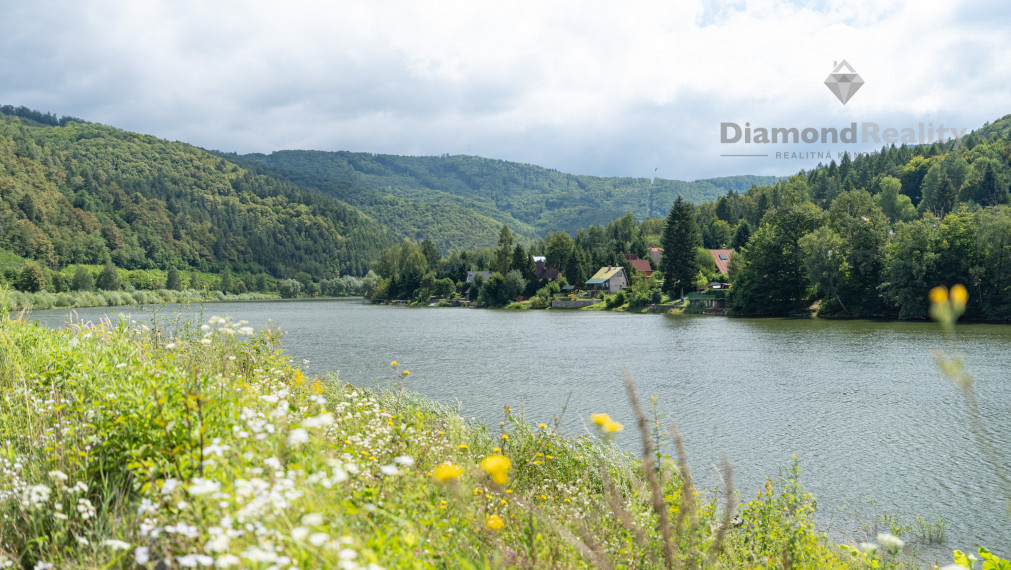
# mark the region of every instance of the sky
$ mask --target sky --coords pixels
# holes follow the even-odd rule
[[[496,2],[403,0],[346,1],[10,0],[4,2],[0,29],[0,102],[83,119],[211,149],[243,153],[298,149],[420,155],[462,154],[535,164],[575,174],[693,179],[744,174],[789,175],[849,152],[869,152],[883,147],[888,128],[924,140],[939,127],[974,130],[1011,112],[1011,4],[1005,0],[959,1],[943,0],[742,0],[738,1],[674,0],[632,2],[547,0]],[[810,142],[743,143],[745,127],[773,129],[812,129]],[[844,59],[864,83],[844,105],[824,83]],[[853,143],[820,139],[823,129],[843,130],[855,124],[858,137]]]

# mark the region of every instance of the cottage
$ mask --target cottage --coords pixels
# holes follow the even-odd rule
[[[559,276],[560,272],[557,268],[546,267],[546,256],[532,256],[535,264],[535,272],[538,280],[545,280],[543,279],[554,280]]]
[[[466,282],[469,283],[473,282],[476,275],[481,275],[484,281],[488,281],[492,274],[492,271],[481,271],[469,270],[467,273]]]
[[[718,271],[723,274],[729,275],[729,260],[734,253],[734,249],[710,249],[709,252],[715,262]]]
[[[638,255],[633,253],[625,253],[625,258],[631,267],[635,268],[638,273],[641,274],[648,279],[652,275],[653,271],[649,260],[639,259]]]
[[[589,279],[585,283],[587,289],[596,290],[612,293],[616,293],[629,284],[623,267],[619,267],[604,266]]]

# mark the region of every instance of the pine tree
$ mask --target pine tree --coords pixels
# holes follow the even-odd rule
[[[511,261],[513,250],[513,238],[510,231],[506,225],[502,225],[498,242],[498,247],[495,252],[495,271],[505,275],[510,271],[511,265]]]
[[[751,228],[747,221],[742,221],[740,225],[738,226],[731,244],[731,248],[737,250],[746,246],[751,234]]]
[[[234,288],[234,284],[233,280],[230,266],[226,265],[224,269],[221,274],[219,290],[225,293],[231,292]]]
[[[701,268],[695,250],[702,245],[702,237],[695,218],[694,207],[679,195],[671,208],[661,240],[664,251],[660,264],[660,269],[665,277],[664,290],[671,296],[682,293],[686,289],[691,289],[694,281]]]

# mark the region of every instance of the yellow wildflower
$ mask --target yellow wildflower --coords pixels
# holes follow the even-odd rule
[[[538,425],[539,430],[540,429],[546,429],[548,424],[542,423]]]
[[[406,376],[410,375],[410,371],[408,370],[403,370],[401,373],[402,376]]]
[[[960,309],[964,309],[967,302],[968,296],[966,288],[960,284],[955,284],[950,291],[950,297],[953,304]]]
[[[943,303],[947,302],[948,298],[948,293],[946,288],[942,286],[936,286],[930,290],[929,294],[929,298],[932,303],[937,304]]]
[[[455,482],[463,473],[463,469],[458,465],[448,462],[436,467],[433,471],[433,477],[437,482],[442,483]]]
[[[605,413],[597,413],[590,416],[591,421],[596,424],[602,426],[611,420],[610,416]]]
[[[504,484],[508,479],[508,472],[511,467],[511,461],[509,458],[499,454],[494,454],[486,457],[481,461],[480,465],[491,477],[497,484]]]
[[[504,522],[500,515],[495,514],[487,516],[485,523],[486,527],[492,530],[501,530],[504,526]]]
[[[619,432],[623,431],[623,426],[621,423],[611,420],[609,420],[601,426],[603,431],[608,433],[612,433]]]
[[[475,488],[472,493],[476,496],[483,494],[484,491],[483,490],[479,488]]]
[[[397,361],[393,361],[390,363],[391,367],[395,367],[394,368],[398,366],[398,362]]]
[[[461,444],[457,447],[461,450],[467,450],[469,449],[469,445],[465,444]]]
[[[509,438],[510,437],[506,434],[502,434],[501,437],[504,440],[508,440]]]

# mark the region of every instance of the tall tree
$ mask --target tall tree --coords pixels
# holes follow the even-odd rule
[[[513,238],[508,226],[503,225],[499,235],[498,246],[495,252],[495,271],[505,275],[510,271],[513,249]]]
[[[35,262],[28,262],[21,271],[15,285],[18,290],[28,292],[36,292],[45,289],[46,285],[46,281],[44,273],[40,265]]]
[[[664,253],[660,262],[660,269],[664,276],[664,291],[671,295],[680,294],[686,289],[690,289],[701,268],[696,257],[696,249],[702,245],[701,233],[696,222],[694,207],[679,195],[672,206],[661,240]]]
[[[439,270],[439,263],[441,260],[441,255],[431,239],[426,239],[421,242],[421,250],[426,259],[431,270]]]
[[[95,286],[99,289],[113,291],[120,289],[120,281],[116,267],[111,261],[106,263],[95,282]]]
[[[95,284],[94,279],[89,270],[83,266],[78,265],[72,279],[71,286],[72,290],[77,291],[93,291],[95,288]]]
[[[165,288],[169,290],[181,290],[181,280],[180,273],[176,267],[174,265],[168,270]]]

